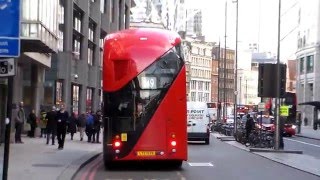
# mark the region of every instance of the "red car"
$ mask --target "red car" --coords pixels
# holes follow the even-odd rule
[[[262,126],[260,126],[259,122],[261,121],[261,117],[259,115],[258,117],[257,126],[258,128],[262,128],[264,130],[275,131],[274,122],[274,117],[272,116],[262,116]],[[296,126],[292,124],[285,124],[284,127],[283,135],[285,136],[289,136],[290,137],[296,134]]]

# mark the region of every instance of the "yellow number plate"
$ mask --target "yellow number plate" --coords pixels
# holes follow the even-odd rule
[[[137,151],[137,156],[156,156],[156,152],[154,151]]]

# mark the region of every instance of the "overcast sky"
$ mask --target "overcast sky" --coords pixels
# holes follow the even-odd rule
[[[278,0],[238,0],[239,4],[239,30],[238,34],[239,46],[239,50],[243,50],[247,48],[249,43],[260,43],[260,51],[272,52],[272,53],[276,54],[277,46]],[[187,0],[187,7],[200,8],[203,10],[203,32],[209,41],[219,41],[219,37],[222,44],[224,43],[225,4],[226,0]],[[285,37],[281,44],[281,55],[282,59],[287,59],[294,58],[294,56],[296,45],[295,45],[297,34],[295,28],[297,25],[297,18],[299,5],[296,0],[282,0],[282,14],[281,39]],[[236,4],[231,0],[227,0],[228,7],[227,8],[227,46],[233,48],[235,47],[235,35],[236,31],[235,26],[236,22],[236,18],[235,14],[236,10]]]

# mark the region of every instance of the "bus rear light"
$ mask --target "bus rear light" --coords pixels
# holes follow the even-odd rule
[[[115,153],[118,154],[120,153],[120,150],[116,149],[118,150],[115,150]]]
[[[161,150],[160,155],[164,155],[164,152],[162,151]]]
[[[117,148],[119,148],[121,145],[121,141],[115,141],[114,143],[114,147]]]
[[[171,137],[174,138],[177,136],[174,134],[173,133]]]
[[[172,152],[175,153],[176,151],[176,149],[172,149]]]
[[[120,139],[120,137],[121,136],[117,135],[116,134],[115,139]]]
[[[177,144],[175,140],[171,141],[171,146],[176,146]]]

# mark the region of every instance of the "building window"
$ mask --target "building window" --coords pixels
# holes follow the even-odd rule
[[[38,20],[38,13],[39,5],[38,0],[23,0],[22,3],[22,19],[25,20],[34,20],[34,21]]]
[[[100,39],[100,40],[99,44],[101,49],[103,49],[104,43],[104,39]]]
[[[110,12],[109,10],[110,14],[109,12],[110,16],[109,14],[110,20],[110,22],[114,22],[115,18],[115,6],[114,8],[115,1],[114,0],[110,0]]]
[[[87,88],[86,95],[86,108],[87,112],[91,112],[92,110],[92,101],[93,97],[92,99],[93,95],[93,89],[91,88]]]
[[[203,82],[202,81],[198,81],[198,90],[203,90]]]
[[[107,0],[100,0],[100,11],[101,13],[105,13],[105,8],[106,2],[105,1]]]
[[[313,73],[314,71],[314,56],[312,55],[308,56],[307,57],[306,62],[307,66],[306,64],[306,69],[307,73]]]
[[[209,86],[210,86],[209,82],[205,82],[205,91],[209,91]]]
[[[80,12],[74,11],[73,26],[74,29],[80,33],[81,33],[81,29],[82,25],[81,27],[82,23],[81,21],[82,17],[82,14]]]
[[[74,34],[73,41],[73,53],[76,58],[76,59],[80,59],[81,51],[81,38],[75,35]]]
[[[196,101],[196,92],[191,92],[191,101]]]
[[[209,93],[204,93],[204,100],[205,102],[209,102]]]
[[[93,42],[96,42],[94,41],[95,33],[96,25],[93,23],[89,23],[89,24],[88,39]]]
[[[103,52],[104,51],[100,50],[100,59],[99,64],[101,68],[103,65]]]
[[[76,113],[77,115],[79,111],[79,99],[80,89],[79,85],[77,85],[73,84],[72,87],[72,112]]]
[[[198,92],[198,101],[202,102],[204,97],[202,92]]]
[[[56,83],[56,99],[55,97],[56,101],[55,104],[59,104],[62,103],[63,99],[63,80],[57,80]]]
[[[192,80],[191,83],[191,88],[192,90],[196,90],[196,81]]]
[[[92,66],[93,64],[94,54],[94,50],[93,49],[89,47],[88,50],[88,64]]]
[[[300,73],[303,73],[304,71],[304,57],[300,58]]]

